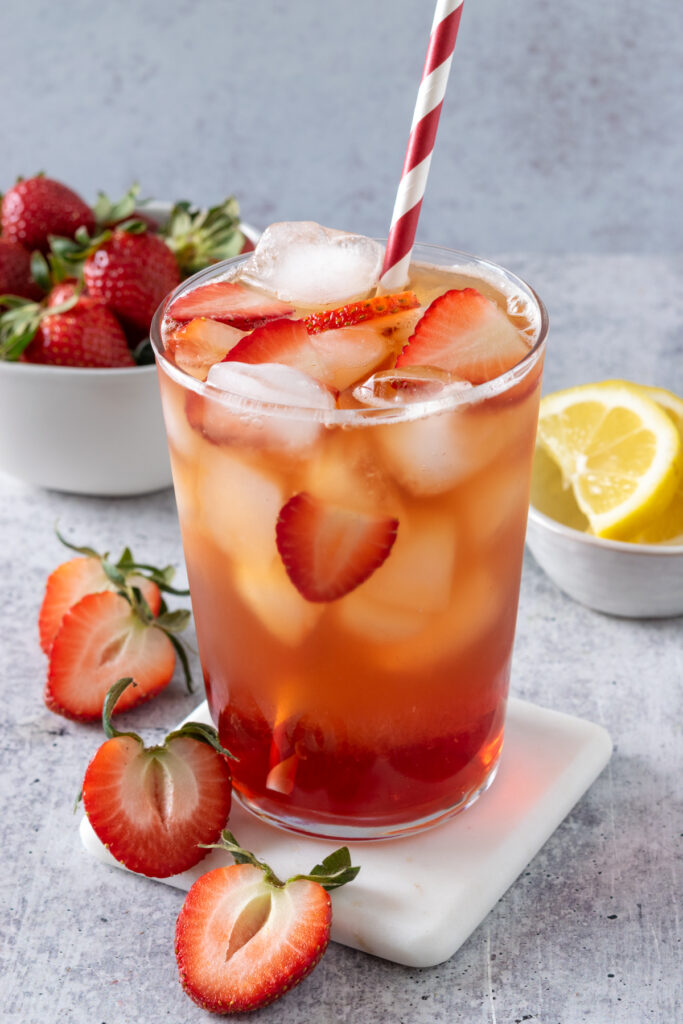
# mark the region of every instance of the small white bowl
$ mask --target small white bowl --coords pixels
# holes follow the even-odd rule
[[[78,368],[0,361],[0,470],[33,484],[61,491],[93,495],[123,496],[151,492],[170,486],[172,481],[156,368],[153,364],[130,368]],[[171,203],[149,203],[143,209],[160,220],[170,212]],[[245,233],[255,242],[259,233],[242,224]]]
[[[683,546],[635,544],[599,538],[563,525],[530,506],[526,538],[527,545],[540,566],[560,589],[579,602],[595,610],[618,616],[636,618],[657,618],[683,615]]]

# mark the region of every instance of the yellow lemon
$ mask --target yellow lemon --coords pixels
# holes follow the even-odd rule
[[[651,520],[639,533],[629,539],[640,543],[683,544],[683,475],[681,475],[677,489],[665,509]],[[639,390],[652,399],[667,413],[677,429],[683,447],[683,399],[664,389],[640,385]]]
[[[537,442],[559,467],[565,486],[571,486],[576,503],[596,535],[619,539],[633,539],[666,509],[678,487],[683,471],[682,441],[672,419],[644,389],[624,381],[607,381],[575,387],[548,395],[541,402]]]

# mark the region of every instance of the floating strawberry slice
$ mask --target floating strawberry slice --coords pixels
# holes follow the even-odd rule
[[[304,979],[317,964],[328,946],[332,911],[328,891],[354,879],[360,868],[352,867],[348,849],[344,847],[329,856],[308,875],[298,875],[282,883],[268,866],[237,844],[231,833],[225,830],[221,847],[231,853],[238,863],[210,871],[199,878],[190,889],[177,920],[175,941],[176,955],[182,985],[187,994],[205,1010],[225,1014],[254,1010],[273,1002]]]
[[[479,384],[495,378],[513,367],[529,352],[529,347],[501,309],[475,289],[467,288],[462,290],[450,290],[433,301],[417,324],[415,331],[397,360],[396,367],[416,365],[432,366],[455,373],[459,377],[474,384]]]
[[[323,331],[351,326],[377,318],[382,318],[419,307],[419,302],[414,292],[406,291],[403,292],[380,296],[350,303],[336,309],[317,312],[306,316],[303,321],[309,333],[313,334]]]
[[[394,518],[375,518],[318,500],[306,492],[300,492],[292,497],[280,511],[276,528],[277,547],[290,580],[306,599],[313,602],[328,602],[342,597],[366,580],[387,558],[396,538],[398,520]]]
[[[289,315],[293,312],[292,307],[276,299],[256,292],[238,283],[230,281],[214,281],[186,293],[177,298],[166,311],[167,315],[179,321],[184,322],[200,317],[206,317],[232,325],[241,330],[249,330],[269,320]]]
[[[255,364],[266,363],[280,363],[300,370],[317,379],[322,380],[324,368],[311,343],[303,321],[281,318],[256,328],[229,351],[223,361]]]
[[[45,593],[39,616],[39,630],[41,647],[47,655],[66,612],[88,594],[104,591],[116,591],[116,585],[105,574],[100,559],[95,557],[78,557],[61,564],[48,577]],[[139,588],[148,604],[153,615],[158,615],[161,603],[161,593],[158,586],[150,580],[135,574],[129,577],[129,584]]]
[[[170,332],[164,338],[165,349],[179,367],[198,379],[205,380],[210,367],[223,359],[230,350],[244,337],[244,333],[233,326],[204,317],[194,319]]]
[[[392,350],[391,334],[386,336],[373,328],[371,324],[322,331],[312,335],[307,332],[304,321],[282,318],[257,328],[236,345],[225,357],[225,362],[260,363],[279,363],[300,370],[330,388],[341,391],[365,376],[391,356]]]
[[[107,741],[101,745],[87,768],[83,784],[84,807],[93,830],[112,855],[130,870],[156,878],[168,877],[196,865],[209,852],[199,845],[216,843],[228,819],[231,803],[231,775],[226,756],[232,756],[220,746],[215,729],[202,724],[190,722],[168,735],[162,744],[147,748],[137,734],[119,732],[112,727],[110,718],[113,708],[126,694],[133,680],[125,677],[110,688],[105,701],[103,720]]]

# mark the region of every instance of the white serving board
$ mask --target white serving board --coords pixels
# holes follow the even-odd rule
[[[333,909],[332,940],[401,964],[417,967],[431,967],[450,958],[495,905],[603,769],[613,749],[609,734],[599,725],[515,699],[509,700],[505,741],[496,780],[472,807],[441,826],[413,837],[383,841],[348,843],[354,863],[362,865],[356,881],[332,893]],[[280,878],[307,870],[342,843],[299,836],[264,823],[234,801],[229,825],[240,843],[268,862]],[[202,873],[233,860],[221,851],[214,851],[188,872],[161,881],[186,891]],[[86,850],[105,863],[123,868],[100,843],[85,817],[81,824],[81,837]],[[188,718],[210,722],[206,701]]]

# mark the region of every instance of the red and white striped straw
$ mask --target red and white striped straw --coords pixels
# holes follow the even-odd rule
[[[437,132],[464,0],[437,0],[426,59],[416,102],[406,154],[395,203],[380,281],[383,290],[394,290],[403,286],[408,278],[408,269]]]

